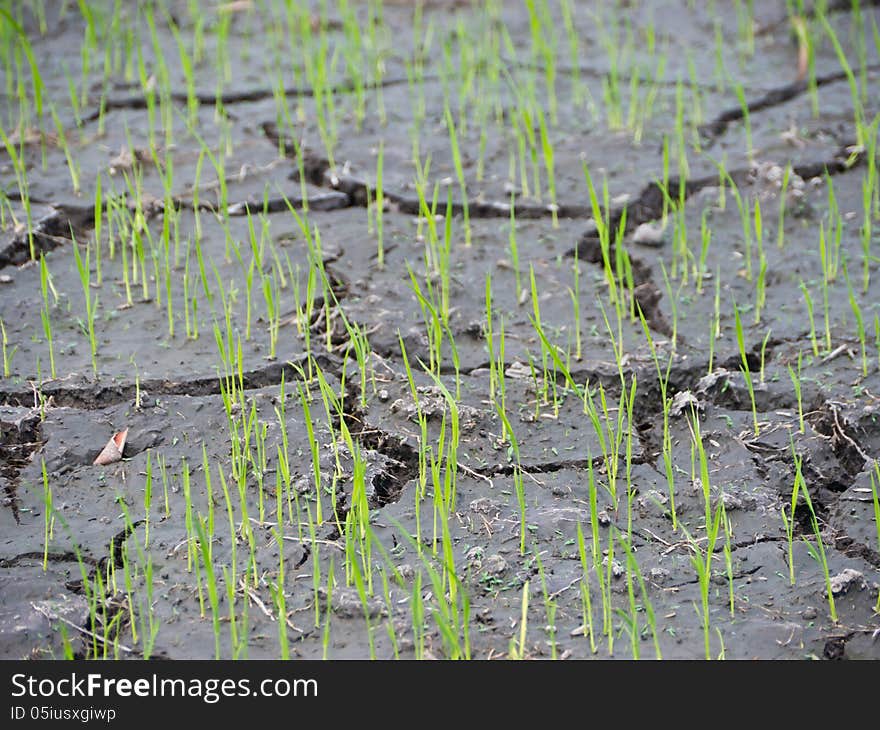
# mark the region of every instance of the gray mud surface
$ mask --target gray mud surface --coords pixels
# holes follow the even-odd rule
[[[80,190],[74,192],[65,151],[58,144],[22,143],[31,212],[27,217],[11,157],[0,147],[3,223],[0,233],[0,309],[8,371],[0,387],[0,657],[278,658],[285,634],[290,657],[631,657],[704,658],[706,609],[712,658],[879,658],[880,535],[876,496],[880,483],[880,220],[875,219],[864,287],[863,187],[870,160],[857,143],[851,88],[828,38],[816,47],[817,97],[797,79],[797,48],[783,2],[755,2],[755,50],[744,52],[734,3],[622,3],[602,17],[628,18],[634,44],[619,60],[625,111],[632,77],[657,67],[645,44],[649,25],[666,60],[651,114],[640,131],[608,128],[603,86],[612,70],[591,3],[574,3],[579,65],[561,62],[555,81],[554,204],[543,165],[539,190],[511,164],[516,86],[537,78],[538,96],[551,109],[524,3],[422,3],[422,26],[435,29],[420,84],[412,85],[414,3],[385,2],[382,19],[383,70],[357,123],[355,96],[343,59],[329,73],[339,118],[330,161],[316,121],[318,103],[303,77],[282,79],[291,119],[280,119],[267,26],[280,20],[254,3],[237,12],[226,43],[235,67],[218,100],[214,54],[221,14],[205,9],[205,60],[196,72],[193,110],[168,19],[157,16],[156,38],[168,56],[170,128],[157,121],[157,157],[150,155],[151,116],[136,73],[112,72],[73,109],[66,79],[80,79],[84,20],[48,2],[46,32],[27,9],[19,13],[79,169]],[[505,69],[486,135],[474,120],[459,132],[470,230],[446,123],[445,97],[470,109],[484,89],[479,71],[464,94],[457,73],[467,50],[456,32],[479,34],[504,25],[511,45],[499,51]],[[444,281],[426,260],[430,227],[419,206],[413,137],[436,208],[441,245],[449,213],[447,322],[435,360],[436,328],[419,295],[438,297]],[[612,264],[624,250],[631,275],[618,281],[626,315],[618,321],[583,170],[586,163],[596,186],[607,183]],[[676,100],[683,93],[688,163],[680,207],[650,242],[640,224],[662,225],[663,139],[672,140],[672,188],[677,196]],[[151,251],[130,285],[135,242],[105,222],[95,241],[95,189],[100,173],[104,196],[141,223],[137,239]],[[880,112],[876,3],[863,3],[867,122]],[[766,291],[758,319],[756,241],[748,247],[731,183],[763,216]],[[89,293],[97,299],[94,370],[74,245],[91,248]],[[371,546],[345,535],[358,484],[367,490]],[[327,38],[328,56],[346,43],[340,11],[314,8],[314,26]],[[545,337],[605,418],[595,423],[537,332],[534,293]],[[833,4],[828,19],[857,71],[853,13]],[[722,61],[751,104],[747,127],[733,87],[718,83],[715,27],[723,28]],[[839,242],[840,271],[824,291],[819,229]],[[383,265],[377,255],[376,183],[379,146],[384,154]],[[503,325],[504,406],[518,446],[516,454],[499,415],[496,377]],[[93,464],[111,436],[128,428],[121,461]],[[53,289],[45,299],[29,242],[45,255]],[[359,366],[345,324],[365,332],[371,351]],[[264,280],[273,288],[280,325],[274,354]],[[148,77],[160,67],[146,27],[139,44]],[[438,521],[437,494],[453,481],[456,495],[447,519]],[[737,337],[734,305],[741,312],[744,357],[754,384],[754,414]],[[707,559],[707,514],[728,521]],[[224,160],[225,186],[200,151],[200,138]],[[184,2],[170,3],[184,38],[195,32]],[[317,495],[304,401],[309,404],[320,471]],[[817,522],[802,494],[792,514],[791,496],[800,469]],[[320,250],[311,245],[283,197],[320,237]],[[207,547],[218,586],[213,608],[202,550]],[[558,3],[548,3],[562,50],[567,42]],[[324,271],[328,297],[309,289],[309,272]],[[373,578],[362,597],[347,558]],[[708,466],[709,485],[702,483],[695,417]],[[491,275],[493,333],[487,334],[486,278]],[[337,410],[326,408],[316,370],[335,395]],[[694,559],[708,561],[708,585],[701,586]],[[446,560],[457,579],[431,582]],[[43,310],[52,322],[53,378]],[[368,3],[351,3],[366,30]],[[669,377],[663,394],[652,349]],[[163,226],[173,218],[171,244],[163,249]],[[458,447],[449,459],[453,410]],[[664,445],[664,396],[672,403]],[[4,84],[3,108],[19,104]],[[701,225],[712,231],[701,259]]]

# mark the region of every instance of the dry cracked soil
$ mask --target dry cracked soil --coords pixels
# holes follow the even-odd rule
[[[880,658],[877,605],[880,570],[876,460],[880,455],[880,266],[864,249],[863,192],[874,148],[859,144],[850,84],[832,44],[817,30],[815,97],[797,74],[798,47],[785,2],[754,3],[752,49],[743,50],[740,3],[545,4],[564,59],[553,78],[553,204],[544,163],[536,193],[531,158],[519,156],[518,103],[531,78],[550,118],[545,57],[535,51],[528,3],[385,2],[380,20],[386,51],[379,83],[367,85],[367,115],[356,119],[357,89],[338,61],[322,94],[298,77],[279,87],[270,73],[271,30],[284,16],[258,2],[204,10],[204,57],[190,94],[175,38],[196,32],[183,2],[130,36],[149,77],[165,68],[167,97],[148,103],[137,75],[111,71],[74,106],[68,84],[81,76],[87,23],[77,11],[46,2],[46,27],[27,8],[18,14],[70,147],[59,145],[51,123],[16,145],[28,170],[25,196],[7,146],[0,153],[4,208],[0,255],[5,377],[0,380],[0,657],[279,657],[284,633],[292,658],[475,657]],[[827,19],[866,90],[859,107],[867,123],[880,111],[876,33],[880,9],[869,1],[858,15],[868,41],[861,71],[850,3],[828,3]],[[504,27],[493,119],[460,124],[452,146],[445,104],[473,107],[486,71],[469,61],[463,35]],[[353,6],[366,42],[375,3],[315,4],[309,21],[327,56],[351,43],[341,8]],[[654,93],[653,110],[638,133],[608,124],[610,75],[619,76],[624,113],[632,94]],[[366,488],[371,537],[349,538],[356,483]],[[91,251],[86,292],[94,303],[95,368],[75,248]],[[217,93],[214,62],[224,16],[233,75]],[[611,16],[634,40],[626,57],[610,54],[604,39]],[[435,36],[414,82],[415,15]],[[583,166],[601,195],[605,181],[607,240],[594,219]],[[121,461],[93,464],[111,436],[128,428]],[[579,55],[569,59],[562,6],[572,7]],[[336,129],[329,153],[318,121],[333,99]],[[842,262],[827,286],[819,232]],[[439,526],[436,492],[452,483],[456,494]],[[667,145],[672,172],[664,172],[664,141],[686,140],[687,164]],[[719,63],[740,83],[744,101],[716,78]],[[370,350],[358,362],[350,330],[364,334]],[[4,83],[4,125],[19,100]],[[350,561],[372,577],[362,596]],[[204,549],[208,548],[218,596],[211,597]],[[30,245],[51,274],[47,293]],[[413,158],[431,162],[419,187]],[[745,227],[734,189],[751,207]],[[119,23],[135,25],[134,9],[123,7]],[[708,534],[719,514],[724,523],[716,540]],[[650,86],[662,50],[663,78]],[[105,205],[95,215],[98,177]],[[664,207],[664,178],[674,199]]]

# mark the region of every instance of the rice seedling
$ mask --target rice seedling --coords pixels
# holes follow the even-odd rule
[[[686,53],[688,73],[688,79],[690,83],[691,118],[692,132],[692,146],[698,153],[701,149],[700,128],[704,121],[703,103],[704,103],[703,93],[700,87],[696,65],[693,54],[689,51]]]
[[[721,271],[720,266],[716,269],[715,276],[715,293],[713,303],[714,314],[710,323],[709,344],[709,353],[707,370],[707,374],[711,374],[713,370],[716,340],[722,336],[721,327],[720,295],[721,289]]]
[[[545,611],[546,624],[543,629],[550,637],[549,641],[551,652],[551,659],[556,660],[558,657],[556,635],[557,631],[556,622],[556,616],[558,608],[557,602],[551,595],[548,590],[546,576],[541,558],[541,553],[536,551],[534,554],[534,561],[537,565],[538,573],[540,579]]]
[[[97,293],[93,298],[91,292],[90,269],[90,247],[86,245],[86,253],[84,261],[79,250],[79,245],[74,239],[72,247],[74,252],[76,265],[85,300],[86,318],[86,325],[85,329],[89,340],[92,367],[94,375],[98,374],[97,359],[97,344],[95,330],[95,322],[99,301]]]
[[[675,90],[675,126],[674,130],[676,146],[678,155],[678,168],[680,185],[684,185],[684,181],[690,177],[690,171],[688,159],[688,148],[686,140],[685,127],[685,121],[686,116],[685,109],[684,86],[680,77],[677,80]]]
[[[43,306],[41,309],[41,317],[44,335],[48,344],[50,359],[50,373],[52,378],[56,379],[56,372],[54,352],[54,344],[49,309],[49,299],[50,279],[48,269],[46,262],[45,256],[42,252],[40,255],[40,280]],[[55,294],[55,299],[57,304],[57,294]]]
[[[392,621],[389,619],[386,623],[386,628],[392,648],[394,659],[400,659],[400,651],[395,628]],[[392,608],[391,600],[387,575],[384,569],[379,569],[383,580],[383,593],[387,609],[390,616]]]
[[[609,129],[614,130],[623,128],[622,107],[622,97],[620,89],[620,62],[631,48],[631,27],[628,39],[630,44],[620,42],[619,29],[616,24],[617,18],[612,18],[615,25],[612,30],[607,30],[602,15],[597,12],[594,17],[599,30],[601,42],[608,58],[609,70],[602,80],[603,100],[606,112],[606,122]]]
[[[696,269],[696,288],[697,294],[701,294],[704,280],[712,275],[706,272],[706,263],[709,247],[711,243],[712,231],[708,224],[709,209],[706,209],[701,216],[701,243],[699,259]]]
[[[735,618],[735,603],[734,580],[732,552],[733,548],[731,540],[732,532],[731,524],[722,498],[720,501],[722,525],[724,532],[725,541],[722,549],[724,558],[728,589],[728,605],[731,618]],[[723,654],[723,638],[720,633],[720,631],[716,628],[722,648]]]
[[[590,567],[587,560],[584,536],[580,521],[577,526],[577,539],[578,553],[583,574],[580,582],[581,594],[582,617],[583,621],[580,629],[589,640],[591,653],[596,654],[598,650],[593,623],[592,598],[589,579]]]
[[[756,199],[753,211],[754,217],[755,239],[757,245],[758,261],[758,276],[756,282],[756,294],[754,324],[759,324],[761,320],[761,313],[765,305],[766,297],[766,283],[767,259],[764,251],[763,240],[763,226],[760,202],[760,199]]]
[[[42,119],[43,99],[45,87],[41,73],[27,33],[6,8],[0,8],[0,17],[3,21],[3,25],[8,27],[14,37],[15,45],[21,49],[25,56],[29,67],[35,115],[38,119]],[[19,91],[18,97],[24,103],[27,97]],[[25,124],[27,119],[22,118],[20,123]]]
[[[875,315],[874,321],[875,343],[878,353],[878,366],[880,366],[880,315]]]
[[[831,583],[831,578],[824,543],[822,538],[817,516],[806,483],[802,479],[799,490],[803,495],[810,514],[810,520],[816,544],[814,545],[804,537],[804,540],[811,555],[822,570],[829,613],[832,622],[836,624],[839,621]]]
[[[490,400],[494,400],[496,391],[504,377],[504,372],[498,368],[498,363],[495,356],[495,350],[493,330],[492,289],[491,276],[491,272],[487,272],[485,290],[485,307],[486,323],[484,332],[489,359],[490,380],[489,383],[489,396]]]
[[[600,203],[590,175],[588,167],[584,163],[583,171],[587,184],[593,217],[600,243],[604,271],[607,284],[609,288],[609,299],[617,308],[618,304],[618,293],[616,281],[611,265],[610,254],[611,243],[610,236],[608,194],[607,181],[603,181],[603,204]]]
[[[513,474],[513,481],[519,510],[520,524],[520,535],[519,548],[521,557],[525,555],[525,547],[527,527],[526,514],[526,503],[523,471],[519,461],[519,444],[514,433],[506,414],[496,405],[498,409],[498,414],[504,425],[506,436],[510,441],[513,455],[516,459]]]
[[[12,370],[12,360],[15,354],[18,349],[18,345],[13,346],[11,350],[9,348],[9,342],[4,322],[0,318],[0,346],[2,346],[3,372],[3,376],[7,378],[11,376]]]
[[[540,131],[540,137],[543,154],[544,162],[547,174],[550,197],[550,208],[552,216],[552,224],[555,229],[559,227],[555,176],[554,153],[552,145],[550,141],[545,116],[539,107],[538,112],[538,119]]]
[[[805,433],[805,426],[803,406],[802,384],[801,377],[802,353],[798,351],[797,366],[797,370],[794,370],[789,364],[787,367],[798,404],[798,411],[799,433]]]
[[[687,221],[685,213],[685,190],[683,185],[679,185],[678,197],[674,200],[666,188],[660,188],[664,198],[664,207],[665,215],[672,215],[674,220],[673,235],[673,254],[671,268],[671,278],[680,278],[680,283],[683,288],[688,282],[690,272],[692,268],[699,281],[699,274],[696,263],[689,247],[687,227]],[[701,245],[708,246],[709,242],[707,239],[701,239]]]
[[[860,232],[863,266],[863,281],[862,292],[867,293],[870,281],[870,264],[877,260],[871,253],[871,243],[874,229],[873,222],[880,204],[880,185],[878,179],[876,154],[877,150],[877,135],[880,124],[880,115],[878,113],[869,129],[867,137],[867,169],[862,181],[862,192],[863,218]]]
[[[219,596],[213,563],[211,559],[210,546],[211,536],[207,530],[204,518],[199,514],[196,524],[196,533],[203,567],[206,578],[207,589],[211,610],[215,647],[215,659],[220,659],[220,631]]]
[[[331,558],[327,576],[324,626],[322,634],[322,659],[329,659],[330,633],[330,629],[332,617],[332,597],[335,584],[335,560]],[[317,592],[315,596],[316,606],[315,606],[317,612],[319,610]],[[316,626],[320,623],[316,619]]]
[[[452,152],[453,162],[462,197],[462,207],[465,235],[465,246],[471,246],[471,231],[467,190],[461,154],[456,127],[450,111],[448,105],[446,105],[444,111],[450,142],[450,147]]]
[[[81,190],[79,164],[71,152],[69,141],[65,132],[62,121],[59,117],[54,104],[50,104],[50,110],[56,130],[56,135],[57,143],[61,148],[64,154],[71,180],[72,187],[74,195],[79,195]]]
[[[519,625],[519,629],[518,644],[514,637],[509,641],[508,659],[521,660],[525,658],[525,647],[528,625],[528,615],[529,599],[530,581],[526,580],[522,589],[522,598]]]
[[[695,481],[699,481],[704,500],[705,518],[707,526],[711,519],[711,493],[708,463],[700,427],[699,417],[695,409],[692,408],[690,418],[688,423],[691,433],[692,443],[699,458],[700,473]]]
[[[855,319],[861,354],[862,376],[866,377],[868,373],[868,367],[865,326],[861,309],[856,297],[845,266],[844,267],[844,275],[847,286],[849,303]]]
[[[753,419],[753,424],[755,436],[760,435],[760,428],[757,415],[757,410],[755,396],[755,390],[744,340],[743,330],[738,307],[734,301],[735,328],[737,343],[740,355],[741,363],[741,369],[749,395],[751,403]]]
[[[825,251],[826,252],[825,244],[824,228],[820,222],[820,250],[822,254],[823,272],[823,277],[820,283],[821,287],[824,322],[824,337],[825,351],[830,352],[832,348],[831,330],[830,299],[831,280],[825,267],[826,261]]]
[[[677,516],[675,504],[675,495],[674,472],[672,448],[672,433],[670,427],[670,415],[671,399],[668,395],[668,387],[674,356],[671,352],[667,361],[665,371],[661,370],[659,355],[649,328],[640,306],[639,308],[640,322],[651,352],[658,378],[663,416],[662,455],[667,483],[671,518],[673,530],[677,529]]]
[[[18,150],[5,132],[2,126],[0,126],[0,138],[3,142],[15,173],[16,181],[25,215],[25,223],[28,241],[29,256],[31,260],[36,260],[36,252],[33,233],[31,201],[27,179],[27,165],[23,158],[24,152],[24,134],[21,135],[21,146]],[[0,16],[4,9],[0,8]]]
[[[761,343],[760,354],[759,379],[759,383],[763,386],[765,383],[766,350],[772,333],[772,329],[768,329]]]
[[[42,566],[44,573],[47,569],[49,545],[54,533],[54,524],[55,520],[53,495],[47,473],[45,459],[41,459],[41,469],[43,489],[44,533],[44,545]]]
[[[831,176],[825,176],[828,187],[829,216],[827,234],[824,222],[820,222],[819,233],[819,252],[823,275],[823,283],[826,285],[836,280],[841,265],[841,244],[843,225],[843,220],[838,205]]]
[[[433,598],[436,602],[432,614],[441,637],[444,653],[448,659],[471,659],[470,629],[471,607],[467,588],[456,571],[448,522],[445,518],[441,521],[442,530],[441,549],[431,552],[441,563],[439,571],[429,559],[428,555],[421,551],[412,536],[394,518],[389,518],[401,537],[419,556],[421,565],[427,573],[431,582]],[[421,571],[419,571],[410,600],[417,656],[423,656],[425,635],[424,620],[424,597],[421,593]]]
[[[542,201],[542,187],[539,154],[538,136],[535,131],[535,119],[540,111],[532,98],[531,102],[520,101],[520,128],[529,152],[529,160],[532,172],[532,197],[537,201]]]
[[[818,19],[831,42],[841,66],[846,76],[850,90],[851,100],[853,104],[854,123],[856,134],[856,142],[858,146],[864,146],[866,141],[865,137],[864,108],[858,82],[850,64],[837,36],[829,22],[826,13],[820,10],[817,14]],[[863,37],[860,32],[857,37]],[[854,2],[855,7],[859,5]]]
[[[144,549],[149,548],[150,538],[152,499],[153,477],[151,452],[148,449],[145,470],[144,495],[145,534],[144,543]]]
[[[874,517],[878,548],[880,548],[880,497],[878,497],[878,480],[880,480],[880,463],[875,461],[874,467],[870,472],[872,499]],[[880,590],[878,590],[878,596],[874,611],[876,614],[880,614]]]
[[[792,27],[798,42],[800,71],[802,70],[806,76],[807,86],[813,117],[818,117],[819,113],[818,88],[816,78],[815,50],[816,46],[811,26],[808,22],[802,0],[797,0],[797,7],[788,9]]]
[[[413,582],[412,590],[409,603],[413,633],[414,655],[415,659],[420,659],[424,656],[425,636],[425,630],[424,607],[422,595],[422,572],[418,571],[415,576]]]
[[[743,196],[727,170],[720,162],[718,166],[720,179],[726,182],[734,196],[740,216],[741,225],[743,233],[743,251],[745,263],[745,277],[750,283],[753,277],[752,254],[753,220],[749,200]]]
[[[734,0],[734,4],[737,18],[737,35],[743,50],[744,55],[749,56],[753,56],[755,51],[754,4],[754,0]]]
[[[785,240],[785,215],[786,211],[787,195],[792,168],[789,163],[784,169],[779,196],[780,200],[777,224],[777,246],[779,250],[783,249]]]
[[[592,567],[599,583],[602,606],[602,632],[606,637],[609,656],[613,654],[614,635],[612,621],[611,573],[613,565],[613,541],[609,539],[607,554],[603,564],[599,526],[598,487],[593,466],[592,454],[588,451],[587,463],[588,471],[588,499],[590,514]],[[590,617],[590,628],[593,621]]]
[[[138,562],[132,560],[132,552],[127,541],[119,547],[125,597],[124,601],[128,616],[127,621],[130,632],[132,644],[136,644],[139,642],[137,630],[138,620],[138,612],[135,607],[136,600],[133,594],[134,590],[134,581],[140,576],[140,566]],[[123,511],[124,523],[126,531],[134,531],[134,526],[127,508],[123,504]],[[143,554],[143,550],[138,543],[136,550]],[[114,589],[118,592],[116,584],[116,575],[114,575]],[[116,550],[115,545],[111,549],[111,553]]]
[[[638,658],[639,652],[638,644],[644,637],[645,633],[650,632],[655,658],[662,659],[662,653],[659,642],[654,609],[630,539],[618,534],[618,539],[626,556],[627,562],[626,572],[627,588],[630,610],[629,617],[630,633],[633,650],[633,658]],[[646,625],[643,629],[639,629],[638,613],[645,613]],[[640,604],[636,604],[633,577],[634,575],[638,586]]]
[[[738,101],[740,105],[746,142],[746,152],[749,157],[753,156],[754,151],[752,139],[752,133],[749,107],[744,88],[742,83],[738,81],[734,81],[732,85]]]
[[[789,511],[786,515],[786,507],[784,503],[781,509],[781,514],[788,547],[787,553],[790,585],[795,585],[794,549],[793,551],[795,523],[795,513],[798,506],[800,494],[805,485],[802,469],[802,457],[796,453],[793,440],[791,444],[795,473],[792,492],[788,506]]]
[[[141,619],[142,655],[145,659],[149,659],[152,655],[160,627],[160,623],[153,610],[153,563],[152,558],[148,556],[144,570],[143,579],[145,594],[140,614]]]
[[[819,346],[816,331],[813,302],[809,290],[804,282],[801,279],[799,286],[804,298],[807,310],[808,317],[810,324],[810,329],[809,336],[814,356],[818,358],[819,352]]]
[[[359,447],[352,443],[350,434],[345,430],[345,441],[351,445],[353,460],[353,487],[351,499],[351,507],[346,516],[346,541],[353,543],[355,549],[360,555],[362,568],[366,581],[366,591],[371,597],[374,593],[373,582],[372,539],[369,531],[370,515],[365,478],[366,464]],[[350,577],[347,573],[347,580],[350,585]]]
[[[707,503],[706,538],[706,548],[701,547],[699,541],[692,537],[682,524],[681,528],[692,552],[691,562],[696,571],[700,593],[700,605],[695,607],[702,624],[705,658],[711,660],[711,647],[710,643],[711,625],[711,615],[709,603],[710,586],[712,577],[712,561],[722,522],[722,515],[723,503],[720,499],[713,514]]]
[[[557,39],[554,30],[556,21],[551,17],[548,4],[543,2],[536,6],[534,0],[526,0],[526,6],[528,10],[533,59],[538,66],[539,58],[543,63],[543,67],[545,78],[545,86],[551,118],[554,126],[557,122],[558,112],[558,105],[556,93],[556,49]]]
[[[663,54],[657,57],[656,41],[653,22],[645,30],[645,47],[649,55],[655,62],[652,72],[645,72],[639,63],[631,70],[629,96],[629,106],[626,124],[627,128],[631,131],[634,144],[641,145],[645,129],[653,114],[654,107],[664,79],[667,57]],[[647,83],[647,90],[640,93],[640,86],[643,81]]]

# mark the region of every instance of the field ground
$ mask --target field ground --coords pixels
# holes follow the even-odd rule
[[[0,382],[0,657],[320,658],[880,658],[880,186],[876,170],[880,104],[880,5],[876,2],[576,2],[572,0],[291,3],[14,2],[1,14],[0,317],[4,368]],[[122,457],[93,463],[114,435]]]

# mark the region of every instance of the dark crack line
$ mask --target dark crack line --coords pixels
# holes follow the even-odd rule
[[[823,647],[823,659],[831,661],[846,659],[846,646],[848,642],[857,636],[863,636],[872,635],[872,641],[876,641],[878,634],[878,629],[874,628],[855,628],[836,633],[827,634],[825,643]]]
[[[94,228],[95,206],[76,206],[56,203],[32,197],[29,203],[50,206],[53,210],[35,221],[29,230],[16,234],[5,248],[0,251],[0,269],[10,265],[19,266],[31,260],[31,240],[33,244],[34,261],[41,254],[72,243],[75,238],[84,238],[88,231]],[[224,212],[219,206],[207,201],[200,201],[196,207],[191,200],[183,195],[152,202],[147,210],[139,209],[133,204],[125,203],[130,212],[138,210],[149,218],[163,214],[166,204],[177,210],[199,210],[217,215],[242,216],[249,214],[287,212],[291,207],[297,210],[307,208],[317,211],[328,211],[351,207],[350,199],[345,195],[336,191],[312,195],[305,199],[296,194],[286,198],[276,198],[260,201],[248,201],[229,203]],[[14,196],[20,198],[20,192]]]
[[[78,555],[72,551],[65,551],[61,552],[51,551],[45,554],[40,551],[30,551],[21,553],[9,558],[4,558],[0,559],[0,568],[12,568],[24,561],[35,560],[42,562],[45,556],[46,562],[59,563],[72,562],[83,563],[92,566],[98,566],[99,560],[86,555]]]
[[[325,212],[367,206],[368,200],[374,200],[375,190],[366,182],[354,177],[331,172],[327,161],[322,159],[314,163],[321,172],[321,179],[318,185],[330,191],[303,197],[297,192],[287,196],[231,202],[224,210],[218,205],[208,201],[199,201],[198,210],[220,215],[239,216],[288,212],[289,208]],[[7,246],[0,250],[0,268],[23,265],[32,259],[30,247],[33,243],[33,260],[41,254],[72,243],[75,237],[82,238],[94,225],[95,207],[58,204],[32,197],[30,203],[52,206],[53,210],[33,223],[29,230],[16,234]],[[592,211],[585,205],[554,205],[514,204],[515,217],[519,219],[540,219],[551,217],[555,211],[559,218],[589,219]],[[473,218],[510,218],[511,206],[507,203],[475,200],[468,203],[468,215]],[[422,215],[421,204],[417,199],[407,198],[389,191],[383,194],[390,210],[409,215]],[[177,210],[192,210],[196,207],[190,198],[180,194],[165,201],[157,200],[144,213],[149,217],[162,215],[166,204]],[[441,206],[441,212],[457,216],[463,215],[465,207],[461,202],[452,202],[451,206]]]
[[[751,539],[739,541],[731,543],[730,548],[731,552],[741,549],[747,549],[760,544],[769,543],[785,542],[788,539],[784,536],[758,535]],[[715,546],[714,553],[723,553],[725,549],[725,545]]]
[[[3,485],[4,505],[8,506],[17,525],[21,525],[18,492],[21,472],[30,461],[33,454],[45,444],[42,431],[42,422],[38,414],[31,412],[14,421],[0,421],[0,475]]]
[[[182,92],[173,92],[164,97],[174,103],[186,105],[193,101],[200,106],[223,106],[258,102],[274,98],[277,94],[277,89],[260,88],[247,91],[227,92],[222,94],[198,93],[192,95]],[[82,124],[97,120],[108,111],[122,109],[143,110],[148,108],[150,97],[143,95],[133,95],[125,97],[102,99],[98,108],[80,119]],[[401,85],[410,83],[408,77],[395,77],[362,85],[365,91]],[[288,86],[283,89],[283,96],[290,98],[302,97],[311,98],[316,95],[315,89],[310,87]],[[334,95],[355,93],[358,89],[354,82],[344,82],[330,87],[320,92]],[[435,75],[422,76],[422,81],[434,81],[440,78]],[[162,100],[162,95],[156,94],[153,98],[158,102]]]
[[[880,552],[869,547],[869,546],[859,542],[845,534],[839,534],[834,536],[833,541],[834,548],[842,554],[848,557],[853,557],[860,558],[874,567],[880,569]]]
[[[762,96],[747,103],[745,109],[741,106],[732,107],[723,111],[712,120],[701,125],[698,130],[703,137],[709,142],[713,142],[724,133],[731,124],[743,119],[746,111],[750,114],[781,105],[805,93],[810,87],[810,82],[805,79],[796,81],[768,91]],[[843,70],[816,77],[815,81],[817,88],[848,79],[847,73]],[[867,65],[866,70],[872,72],[880,69],[880,63]]]
[[[53,210],[35,221],[30,229],[15,235],[8,245],[0,251],[0,268],[12,265],[21,265],[31,259],[31,245],[33,245],[34,259],[41,253],[50,251],[72,241],[72,237],[92,227],[94,223],[94,207],[64,205],[53,205]],[[31,199],[32,203],[40,204],[41,201]]]
[[[97,560],[93,559],[87,560],[82,556],[81,561],[93,566],[87,580],[91,583],[99,571],[103,571],[111,561],[115,568],[121,568],[125,565],[123,553],[123,546],[126,541],[134,532],[136,528],[146,523],[145,519],[134,520],[113,536],[109,542],[107,554]],[[82,593],[85,589],[84,580],[80,579],[66,582],[65,587],[73,593]],[[74,560],[79,562],[75,555]]]
[[[365,207],[377,198],[377,191],[369,182],[332,167],[329,160],[301,147],[296,141],[284,136],[274,122],[265,122],[261,126],[266,137],[275,144],[292,152],[287,156],[297,161],[302,154],[302,173],[295,171],[295,177],[303,176],[306,181],[318,187],[329,189],[346,196],[348,205],[343,205],[340,197],[338,207]],[[545,204],[513,203],[513,209],[517,219],[537,219],[551,217],[555,214],[560,218],[586,219],[591,217],[592,209],[584,204]],[[511,214],[511,204],[504,202],[483,201],[476,198],[465,205],[460,201],[454,201],[449,204],[438,202],[438,212],[444,213],[448,210],[453,216],[463,215],[466,206],[470,218],[509,218]],[[409,215],[419,215],[423,212],[421,201],[389,190],[383,190],[383,198],[390,210]],[[253,201],[236,207],[236,214],[253,206],[257,211],[264,203]],[[269,200],[271,209],[283,210],[287,205],[283,198]],[[311,198],[307,201],[311,207]]]
[[[590,459],[572,459],[538,463],[498,464],[488,467],[474,468],[468,467],[469,470],[482,477],[505,476],[513,475],[517,469],[527,474],[542,474],[558,472],[564,469],[586,469],[590,464]],[[592,461],[594,468],[604,464],[604,458],[595,456]]]
[[[762,564],[731,576],[730,579],[735,580],[740,580],[754,575],[764,567]],[[691,585],[695,585],[699,583],[700,578],[694,578],[689,580],[666,586],[661,586],[665,590],[676,590]],[[728,576],[724,573],[719,572],[712,575],[712,579],[719,579],[728,580]]]
[[[557,67],[553,70],[557,76],[572,76],[579,75],[588,76],[595,79],[605,79],[611,74],[611,69],[604,70],[590,66],[580,66],[566,65]],[[530,61],[524,61],[502,56],[503,61],[509,66],[546,73],[548,69],[544,65]],[[638,75],[637,82],[649,86],[656,85],[669,88],[676,88],[680,81],[676,78],[654,78]],[[630,74],[618,73],[616,77],[620,85],[626,87],[632,82],[634,77]],[[713,82],[696,82],[696,88],[707,91],[718,90],[718,84]]]
[[[851,12],[853,9],[853,0],[832,0],[832,2],[826,7],[824,11],[826,15],[838,12]],[[880,0],[861,0],[861,7],[867,7],[880,6]]]
[[[132,383],[112,383],[98,382],[82,386],[68,386],[61,383],[45,383],[35,389],[0,389],[0,403],[9,406],[38,407],[40,403],[35,403],[36,394],[40,394],[56,407],[66,407],[87,410],[97,410],[122,403],[133,402],[140,392],[140,397],[175,396],[199,397],[222,394],[223,377],[212,376],[184,381],[172,381],[165,379],[153,379]],[[243,373],[239,384],[247,391],[280,384],[282,379],[289,381],[300,374],[300,364],[307,363],[308,355],[282,363],[275,363]],[[311,356],[313,360],[323,367],[335,368],[335,362],[323,354]]]
[[[361,448],[380,454],[385,462],[383,470],[372,477],[373,496],[371,506],[378,508],[398,501],[406,485],[411,481],[418,478],[420,461],[417,449],[407,443],[405,438],[376,427],[368,423],[360,404],[360,382],[345,381],[346,387],[342,402],[342,418],[352,438]]]

